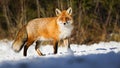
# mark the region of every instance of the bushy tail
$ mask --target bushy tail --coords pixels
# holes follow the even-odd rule
[[[16,37],[12,45],[12,49],[16,52],[19,52],[22,48],[27,40],[27,34],[26,27],[25,26],[21,28],[19,32],[18,32]]]

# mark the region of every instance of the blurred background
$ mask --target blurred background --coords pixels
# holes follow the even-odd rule
[[[73,11],[74,26],[75,26],[71,37],[71,43],[78,44],[90,44],[97,43],[101,41],[106,41],[104,42],[111,41],[120,41],[120,0],[0,0],[0,40],[3,39],[7,39],[12,40],[15,38],[16,34],[22,26],[32,19],[40,17],[41,18],[47,17],[51,17],[56,16],[55,13],[55,9],[58,8],[61,10],[67,9],[68,7],[72,7]]]

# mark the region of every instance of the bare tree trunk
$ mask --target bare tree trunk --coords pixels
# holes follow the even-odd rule
[[[40,7],[39,0],[36,0],[37,10],[37,14],[39,18],[40,16]]]
[[[72,7],[72,0],[67,0],[67,7]]]
[[[118,24],[119,16],[120,15],[116,14],[116,17],[114,25],[113,32],[117,32],[120,33],[120,29],[118,25],[120,24]]]
[[[21,6],[21,11],[20,15],[18,15],[17,23],[18,27],[21,27],[23,25],[24,15],[24,0],[20,0]]]
[[[60,8],[60,0],[57,0],[58,8]]]
[[[97,2],[95,8],[94,12],[95,14],[99,5],[99,0],[95,1]]]
[[[60,2],[60,7],[62,11],[63,9],[63,0],[58,1]]]
[[[111,14],[111,9],[110,11],[109,9],[108,14],[105,24],[106,26],[109,25],[109,22]]]
[[[3,6],[3,11],[5,19],[6,19],[7,25],[10,25],[10,21],[8,15],[8,4],[7,6],[8,1],[4,0],[2,4]]]
[[[78,37],[77,36],[78,40],[80,40],[80,38],[79,34],[84,34],[80,32],[82,31],[81,23],[81,19],[82,21],[81,17],[82,13],[81,9],[81,5],[80,0],[78,2],[78,19],[77,17],[78,21],[77,29],[78,29],[77,35]],[[78,41],[78,45],[79,43],[80,41]],[[83,31],[84,31],[84,30],[83,29]]]
[[[71,6],[70,5],[70,0],[67,0],[67,7]]]
[[[26,16],[26,9],[25,0],[21,0],[21,16],[20,20],[21,18],[20,23],[22,23],[22,25],[26,24],[27,23]]]
[[[63,10],[63,5],[62,0],[57,0],[58,4],[58,8]]]

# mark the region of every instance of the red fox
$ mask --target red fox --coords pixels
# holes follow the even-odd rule
[[[58,42],[61,40],[67,39],[67,44],[69,49],[70,48],[69,39],[68,39],[70,36],[72,32],[73,28],[73,19],[71,15],[72,15],[72,8],[70,7],[66,10],[61,11],[58,9],[55,10],[56,14],[56,17],[42,18],[37,18],[30,21],[25,25],[21,28],[17,34],[17,35],[12,45],[12,49],[16,52],[18,52],[24,47],[23,55],[26,56],[27,56],[27,50],[31,44],[32,45],[35,41],[36,43],[35,50],[37,51],[38,55],[42,56],[43,55],[39,49],[40,43],[42,41],[53,41],[54,45],[53,46],[54,50],[54,54],[58,53],[57,52],[58,46]]]

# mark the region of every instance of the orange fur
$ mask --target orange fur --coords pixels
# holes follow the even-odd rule
[[[58,40],[58,34],[60,33],[58,29],[59,29],[59,27],[56,22],[57,17],[52,17],[54,18],[38,18],[33,20],[28,23],[26,28],[27,30],[28,35],[28,39],[31,38],[34,40],[39,39],[41,37],[43,37],[47,39],[54,39]]]

